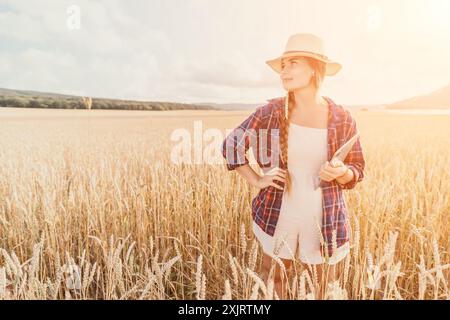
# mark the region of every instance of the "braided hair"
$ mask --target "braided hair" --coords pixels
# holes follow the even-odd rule
[[[295,107],[295,97],[293,91],[288,91],[286,96],[286,100],[287,106],[283,108],[283,112],[279,112],[280,134],[280,145],[281,153],[282,157],[287,169],[286,172],[286,178],[285,189],[288,194],[291,192],[292,187],[292,183],[290,173],[288,169],[288,137],[290,124],[290,120],[293,108]],[[322,82],[325,75],[326,67],[325,63],[319,60],[312,58],[308,57],[304,57],[308,63],[314,71],[314,75],[311,77],[310,81],[316,90],[320,87]]]

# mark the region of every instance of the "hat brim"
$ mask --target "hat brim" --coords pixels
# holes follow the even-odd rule
[[[290,52],[271,60],[266,61],[266,63],[276,72],[280,74],[282,70],[281,65],[281,61],[283,58],[297,56],[305,56],[317,59],[326,63],[326,68],[325,75],[330,76],[332,76],[339,72],[339,71],[342,67],[343,66],[339,63],[334,61],[328,60],[325,59],[317,55],[303,52]]]

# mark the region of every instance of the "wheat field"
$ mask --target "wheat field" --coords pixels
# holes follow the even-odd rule
[[[250,112],[240,111],[160,111],[40,110],[1,108],[0,120],[0,299],[277,299],[272,282],[264,283],[260,277],[262,250],[251,232],[251,201],[257,191],[235,172],[228,172],[223,164],[174,164],[169,157],[174,143],[170,139],[171,132],[178,127],[193,131],[193,122],[201,120],[204,128],[232,129]],[[355,189],[345,191],[352,231],[351,251],[343,263],[342,273],[337,281],[330,284],[325,299],[450,299],[450,241],[449,214],[450,116],[434,115],[390,115],[374,112],[355,112],[366,162],[365,178]],[[295,264],[295,275],[290,278],[289,294],[292,299],[313,299],[314,281],[306,270]]]

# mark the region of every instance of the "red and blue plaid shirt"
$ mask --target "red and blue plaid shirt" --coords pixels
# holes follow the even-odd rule
[[[260,106],[225,138],[222,145],[223,156],[227,161],[226,166],[228,170],[233,170],[238,167],[249,163],[246,153],[251,146],[258,165],[265,172],[277,166],[286,169],[286,165],[283,161],[278,143],[276,144],[279,150],[273,150],[271,139],[266,139],[264,148],[260,147],[263,136],[279,139],[279,115],[283,113],[285,97],[272,98],[265,105]],[[365,163],[359,137],[344,161],[346,165],[354,174],[353,179],[345,184],[341,184],[335,180],[329,182],[321,180],[320,187],[322,188],[323,202],[322,234],[325,243],[319,247],[324,257],[325,245],[327,246],[329,258],[333,253],[333,233],[335,233],[336,246],[339,247],[349,241],[350,231],[347,209],[342,189],[351,189],[363,179]],[[330,160],[335,151],[357,132],[356,123],[350,112],[340,105],[336,105],[332,99],[326,96],[322,97],[328,102],[327,148],[328,160]],[[263,231],[272,236],[274,235],[281,207],[284,190],[280,190],[272,186],[269,186],[261,189],[252,202],[252,218]],[[280,181],[275,182],[284,188],[284,183]],[[275,163],[274,158],[278,161],[279,165]]]

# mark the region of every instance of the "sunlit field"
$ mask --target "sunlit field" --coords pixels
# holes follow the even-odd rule
[[[124,111],[16,109],[0,108],[0,299],[276,299],[272,281],[266,284],[259,278],[262,251],[251,230],[251,200],[258,192],[235,172],[228,172],[224,164],[176,164],[171,161],[170,152],[176,143],[169,138],[173,130],[181,128],[194,132],[194,121],[202,121],[203,131],[209,128],[232,129],[248,115],[251,111]],[[356,119],[366,160],[365,179],[353,189],[345,191],[352,233],[350,254],[343,263],[339,280],[329,286],[325,299],[450,299],[450,236],[449,219],[450,117],[441,115],[421,115],[389,114],[352,111]],[[311,299],[315,280],[300,264],[295,263],[295,276],[290,278],[289,295],[292,299]]]

